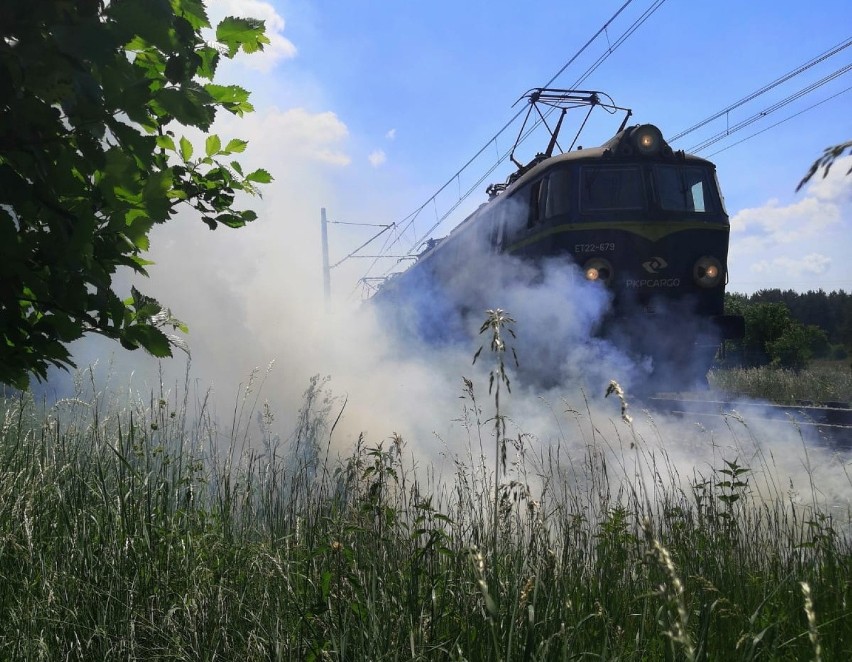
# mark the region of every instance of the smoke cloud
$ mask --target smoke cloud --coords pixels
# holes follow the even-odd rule
[[[516,338],[504,338],[517,353],[519,368],[506,356],[513,389],[501,396],[500,413],[509,419],[508,434],[523,441],[529,452],[543,454],[554,447],[581,457],[589,444],[600,444],[614,452],[635,446],[668,456],[680,475],[688,479],[725,459],[760,460],[762,471],[775,472],[768,484],[787,485],[793,475],[796,491],[816,484],[832,500],[849,499],[849,484],[843,473],[844,461],[817,447],[794,427],[723,418],[699,428],[695,422],[639,411],[626,424],[617,398],[603,396],[611,379],[625,387],[629,405],[653,367],[645,356],[630,356],[615,343],[595,334],[606,321],[610,300],[605,287],[586,281],[572,261],[554,258],[535,268],[472,243],[456,269],[444,275],[443,293],[426,287],[389,306],[363,305],[345,298],[346,271],[335,272],[336,296],[328,310],[322,298],[319,209],[353,193],[338,183],[349,159],[346,125],[328,113],[267,111],[234,126],[223,122],[220,133],[250,139],[246,167],[268,167],[277,178],[260,201],[247,201],[261,217],[245,229],[210,231],[189,212],[152,233],[150,280],[123,275],[121,286],[129,291],[131,283],[162,302],[189,325],[190,379],[194,391],[211,389],[215,412],[227,422],[251,370],[271,366],[260,394],[276,417],[277,434],[286,439],[296,424],[304,390],[314,375],[330,375],[327,387],[335,397],[332,417],[343,411],[332,438],[333,451],[345,455],[362,433],[373,444],[400,433],[415,463],[442,471],[470,453],[470,437],[462,419],[463,378],[472,379],[482,422],[495,416],[495,401],[487,386],[496,358],[489,350],[490,336],[478,333],[487,309],[502,308],[514,317]],[[75,358],[82,367],[98,361],[97,376],[120,389],[157,390],[161,379],[167,388],[180,388],[187,369],[187,356],[161,362],[92,337],[74,345]],[[46,390],[55,397],[68,391],[68,379],[58,372]],[[484,426],[487,452],[493,452],[490,424]],[[472,357],[481,344],[485,347],[474,365]]]

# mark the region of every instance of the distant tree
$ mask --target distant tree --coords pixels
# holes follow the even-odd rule
[[[779,340],[793,324],[787,307],[781,303],[757,303],[746,307],[743,313],[745,320],[745,336],[743,340],[746,356],[749,363],[763,364],[771,361],[772,357],[771,347],[773,343]]]
[[[837,332],[837,341],[852,351],[852,305],[847,305],[844,310],[843,317],[839,325]]]
[[[752,295],[750,299],[752,303],[784,303],[784,295],[780,289],[776,288],[764,289],[759,290]]]
[[[794,318],[807,325],[815,325],[829,333],[836,325],[835,317],[839,311],[833,310],[830,304],[828,295],[821,289],[817,291],[810,291],[797,295],[786,302]]]
[[[827,358],[830,356],[832,349],[828,336],[824,330],[816,325],[807,325],[802,327],[805,331],[808,350],[813,358]]]
[[[726,313],[745,315],[746,310],[758,304],[773,303],[785,305],[789,310],[789,316],[794,323],[798,323],[806,327],[815,327],[822,333],[818,336],[810,333],[810,345],[814,358],[836,356],[844,357],[852,347],[852,295],[842,290],[835,290],[828,293],[821,289],[804,293],[799,293],[792,290],[764,289],[749,295],[726,293]],[[739,341],[728,341],[728,349],[734,352],[742,352],[745,344]],[[759,343],[753,342],[749,351],[753,358],[760,354]],[[823,335],[830,346],[825,347],[820,339]],[[749,315],[757,314],[752,311]]]
[[[833,350],[826,332],[816,325],[806,325],[793,317],[787,304],[783,302],[766,302],[759,299],[788,298],[796,293],[776,290],[765,290],[748,297],[738,294],[726,295],[726,313],[743,315],[745,322],[745,336],[742,341],[731,344],[730,349],[736,354],[741,354],[744,361],[750,365],[770,364],[775,366],[796,369],[804,368],[812,358],[829,357]]]
[[[824,331],[815,325],[804,326],[794,321],[781,335],[778,339],[767,344],[767,352],[773,365],[797,370],[805,368],[813,358],[826,358],[830,356],[832,348]]]
[[[809,337],[804,327],[796,323],[786,328],[777,339],[766,344],[766,350],[772,365],[778,367],[789,368],[797,370],[802,369],[807,365],[812,356],[808,341]]]
[[[724,306],[726,314],[735,315],[742,315],[746,307],[750,304],[748,296],[743,294],[732,292],[726,292]]]
[[[178,133],[183,126],[208,131],[219,109],[241,116],[252,109],[247,91],[237,86],[212,83],[219,59],[260,50],[267,41],[262,21],[230,17],[221,21],[212,33],[202,0],[4,0],[0,4],[0,381],[25,389],[31,375],[44,379],[49,366],[73,367],[66,344],[90,332],[116,339],[127,349],[143,348],[158,357],[170,355],[174,340],[163,329],[184,327],[158,302],[134,289],[123,301],[113,289],[113,277],[120,266],[144,275],[151,227],[171,219],[182,205],[196,210],[209,228],[240,227],[256,218],[254,211],[235,208],[236,192],[258,193],[256,186],[272,180],[264,169],[246,174],[232,155],[244,151],[247,142],[207,135],[202,154],[196,155],[190,140]]]
[[[848,141],[843,143],[826,148],[823,153],[811,166],[806,174],[797,186],[796,191],[799,191],[821,168],[823,171],[823,178],[827,176],[831,168],[835,161],[843,156],[844,152],[848,152],[852,155],[852,141]],[[848,175],[852,172],[852,166],[845,174]]]

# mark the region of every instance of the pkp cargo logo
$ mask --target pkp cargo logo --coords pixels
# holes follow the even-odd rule
[[[661,270],[666,268],[669,264],[661,257],[652,257],[651,259],[643,263],[642,262],[642,266],[648,273],[655,274],[659,273]]]

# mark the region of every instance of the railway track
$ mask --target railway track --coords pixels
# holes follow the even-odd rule
[[[720,418],[740,415],[745,421],[758,420],[785,421],[798,426],[803,430],[811,430],[828,445],[845,450],[852,450],[852,410],[847,403],[831,403],[833,406],[816,406],[812,404],[792,405],[783,405],[738,401],[712,400],[695,400],[659,395],[648,398],[645,403],[650,409],[667,413],[681,417],[689,417],[697,419]]]

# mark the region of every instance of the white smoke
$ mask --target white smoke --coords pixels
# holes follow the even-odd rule
[[[314,375],[331,375],[328,387],[336,398],[331,417],[343,411],[331,441],[335,453],[346,454],[362,433],[375,444],[399,432],[419,466],[443,468],[469,453],[469,435],[462,421],[463,377],[472,379],[483,423],[497,414],[488,374],[495,364],[487,334],[477,334],[488,309],[502,308],[514,317],[517,338],[505,337],[518,354],[519,368],[507,357],[513,392],[503,391],[499,412],[510,420],[509,431],[541,454],[554,447],[580,458],[590,443],[629,448],[634,432],[622,421],[619,401],[603,396],[612,378],[625,386],[629,403],[653,367],[641,356],[630,357],[618,345],[595,335],[606,319],[610,299],[604,286],[586,281],[570,259],[552,259],[533,268],[514,258],[495,255],[483,245],[468,245],[455,268],[444,276],[447,286],[442,293],[424,287],[393,306],[411,315],[402,323],[374,307],[336,297],[328,311],[322,297],[319,209],[367,189],[348,190],[337,183],[350,162],[347,129],[340,119],[328,112],[267,110],[237,123],[220,123],[222,136],[248,138],[252,147],[242,160],[247,168],[268,167],[276,178],[261,200],[246,201],[261,217],[245,229],[210,231],[190,212],[153,231],[150,280],[122,276],[120,286],[128,290],[131,282],[169,306],[190,328],[190,386],[200,399],[209,388],[214,409],[226,428],[250,372],[273,364],[260,395],[274,413],[278,436],[287,438],[296,425],[303,392]],[[777,472],[776,484],[786,485],[790,475],[801,492],[812,482],[833,499],[850,492],[835,461],[823,451],[810,448],[810,466],[803,457],[804,444],[795,426],[731,425],[724,418],[701,431],[692,421],[654,415],[653,421],[634,412],[635,432],[646,444],[667,453],[683,477],[718,465],[721,458],[772,458],[764,465]],[[99,360],[98,380],[110,373],[113,387],[143,392],[181,388],[187,366],[183,354],[161,364],[140,352],[129,353],[110,343],[91,338],[74,345],[75,357],[82,367]],[[68,389],[58,372],[46,393],[60,395]],[[374,193],[377,216],[388,210],[384,189]],[[483,424],[486,452],[493,453],[492,423]],[[335,273],[337,292],[346,291],[346,272]],[[670,339],[654,338],[657,342],[677,344],[681,330],[673,327]],[[485,348],[474,366],[473,353],[484,343]]]

